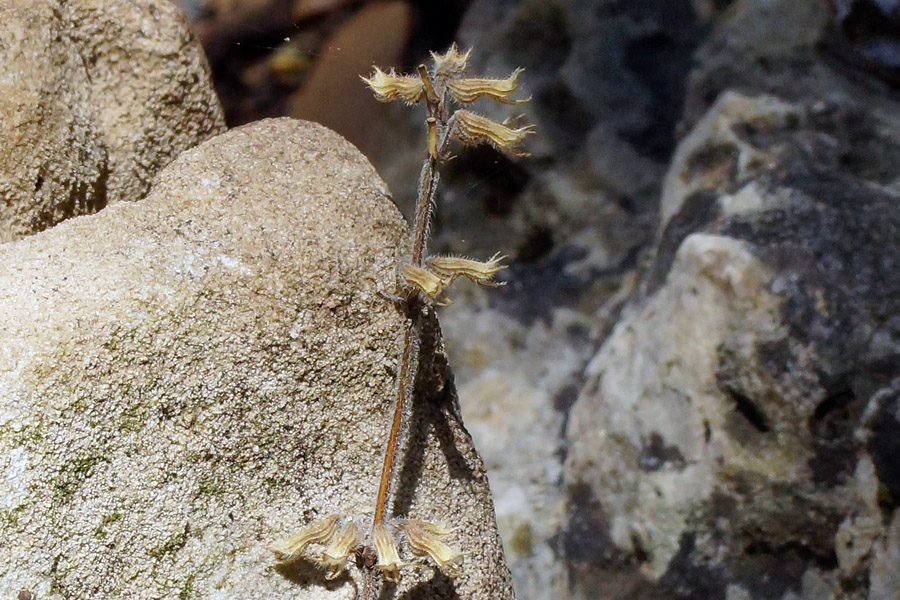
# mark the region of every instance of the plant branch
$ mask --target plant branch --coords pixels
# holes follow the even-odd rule
[[[399,300],[406,310],[396,378],[392,420],[385,448],[371,529],[366,544],[374,543],[378,563],[362,561],[365,580],[360,598],[370,600],[378,592],[374,577],[375,569],[381,569],[387,580],[395,581],[399,561],[392,537],[385,543],[386,519],[398,450],[403,433],[405,407],[412,399],[423,335],[423,320],[434,310],[432,304],[441,305],[442,291],[461,275],[480,285],[502,285],[491,278],[501,269],[499,253],[485,262],[449,257],[426,258],[426,249],[440,175],[437,167],[447,159],[447,147],[452,137],[466,145],[490,144],[499,150],[518,156],[524,155],[517,146],[531,130],[531,125],[514,129],[467,111],[451,111],[451,103],[468,104],[482,97],[505,103],[519,103],[508,98],[515,90],[519,69],[505,79],[463,79],[469,52],[460,53],[454,43],[444,55],[432,53],[434,64],[431,72],[424,64],[417,67],[418,76],[399,76],[392,70],[387,74],[376,67],[372,77],[363,79],[381,101],[402,100],[409,104],[424,102],[426,110],[427,152],[420,174],[412,232],[410,261],[398,264],[398,280],[402,280]],[[418,536],[418,546],[410,545],[414,553],[427,552],[438,565],[445,566],[462,555],[439,540],[450,532],[432,527],[423,530],[407,529],[407,536]],[[365,547],[371,554],[371,545]]]
[[[396,381],[396,397],[393,418],[384,457],[380,482],[373,521],[373,526],[383,522],[390,488],[396,451],[400,435],[404,405],[409,392],[409,376],[412,359],[413,349],[418,346],[416,328],[412,319],[408,319],[405,325],[401,352],[399,369]]]
[[[398,450],[404,437],[404,408],[412,401],[427,317],[433,316],[434,306],[446,305],[449,301],[442,292],[461,276],[483,286],[497,286],[505,283],[492,279],[504,266],[499,252],[486,261],[450,256],[426,256],[426,248],[440,174],[437,168],[449,158],[447,147],[451,138],[467,146],[486,144],[514,156],[526,156],[519,145],[532,131],[531,124],[515,128],[459,108],[482,98],[508,104],[524,102],[510,97],[516,89],[520,68],[504,79],[463,78],[470,50],[461,54],[454,43],[444,54],[432,53],[433,70],[420,65],[416,76],[385,72],[375,67],[372,76],[362,79],[381,101],[401,100],[409,104],[424,103],[426,108],[427,152],[420,174],[409,260],[401,260],[396,268],[400,291],[395,300],[405,309],[394,394],[393,416],[386,443],[371,529],[366,536],[357,527],[358,519],[331,515],[313,522],[298,533],[272,546],[278,560],[286,562],[300,558],[308,546],[323,546],[320,558],[309,558],[327,569],[326,578],[333,579],[346,569],[352,555],[363,575],[363,586],[357,588],[357,598],[371,600],[379,593],[379,571],[384,580],[395,583],[404,564],[398,553],[397,535],[405,536],[407,544],[400,549],[419,557],[428,556],[438,567],[445,568],[463,555],[441,541],[453,530],[441,522],[432,523],[410,518],[386,519]]]
[[[437,167],[449,141],[448,119],[444,99],[447,87],[444,76],[434,82],[423,64],[418,69],[424,85],[427,114],[426,122],[429,134],[429,151],[421,170],[412,236],[412,264],[420,268],[423,264],[430,224],[435,204],[435,195],[440,176]],[[413,356],[420,343],[420,333],[416,317],[417,303],[413,294],[407,294],[407,305],[410,311],[405,324],[399,362],[399,368],[395,387],[396,393],[392,423],[385,451],[373,520],[373,528],[384,521],[393,473],[396,451],[400,439],[404,408],[414,381],[417,362]]]

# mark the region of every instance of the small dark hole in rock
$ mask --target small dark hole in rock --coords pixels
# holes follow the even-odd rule
[[[738,413],[742,415],[755,429],[762,433],[767,433],[772,430],[768,423],[765,414],[747,397],[732,389],[727,389],[726,392],[731,399],[735,402],[735,407]]]
[[[843,390],[839,392],[831,394],[816,406],[813,416],[813,421],[820,421],[833,414],[837,411],[842,411],[836,417],[845,421],[847,417],[846,410],[848,406],[854,398],[853,393],[849,390]]]
[[[631,533],[631,536],[630,536],[635,559],[641,563],[647,563],[650,557],[648,553],[642,544],[640,539],[635,533]]]

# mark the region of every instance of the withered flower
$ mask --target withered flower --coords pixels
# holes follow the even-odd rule
[[[326,579],[334,579],[338,577],[345,567],[347,560],[361,545],[359,538],[359,533],[355,524],[350,520],[343,527],[322,555],[321,563],[326,569]]]
[[[402,565],[393,536],[391,534],[383,523],[379,523],[374,526],[373,539],[374,546],[378,557],[378,561],[375,566],[384,574],[386,579],[390,581],[395,582],[399,580],[399,570]]]
[[[275,555],[277,560],[281,562],[290,562],[297,559],[306,547],[314,543],[325,544],[334,536],[338,527],[338,517],[334,515],[315,521],[293,536],[270,545],[270,549]]]
[[[447,306],[452,302],[443,293],[445,283],[442,278],[423,268],[412,265],[408,263],[404,263],[400,265],[400,274],[406,285],[415,289],[423,294],[438,306]]]
[[[503,286],[505,282],[494,281],[493,277],[497,272],[508,267],[499,263],[506,257],[496,253],[489,260],[484,262],[455,256],[435,256],[427,258],[426,263],[430,270],[444,280],[444,286],[448,288],[458,276],[463,276],[479,285],[492,286]]]
[[[459,53],[457,46],[454,42],[444,54],[430,53],[434,62],[434,70],[436,75],[440,76],[461,74],[465,69],[468,58],[471,52],[471,48],[463,54]]]
[[[463,556],[460,552],[445,544],[442,540],[453,531],[444,523],[431,523],[414,519],[407,519],[402,526],[406,534],[407,542],[411,551],[415,554],[422,556],[428,555],[439,567],[444,567],[458,560]]]
[[[466,110],[458,110],[454,115],[455,119],[452,134],[456,139],[469,146],[475,146],[486,142],[500,151],[516,156],[524,157],[529,155],[518,147],[526,136],[533,133],[534,125],[528,125],[518,128],[512,128]]]
[[[370,78],[360,77],[375,93],[376,99],[382,102],[387,102],[402,98],[407,104],[416,104],[424,98],[425,88],[421,78],[417,76],[397,76],[393,69],[387,74],[375,66],[375,71]]]
[[[451,96],[458,102],[462,104],[470,104],[483,97],[507,104],[519,104],[528,102],[531,98],[517,99],[510,98],[511,94],[515,92],[518,86],[517,78],[524,69],[518,68],[510,76],[504,79],[472,78],[450,80],[447,84]]]

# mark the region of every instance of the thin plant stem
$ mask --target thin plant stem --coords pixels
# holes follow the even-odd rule
[[[386,519],[393,491],[397,458],[408,436],[409,425],[405,423],[406,407],[414,401],[416,378],[419,372],[423,344],[432,334],[428,319],[435,317],[434,306],[446,306],[450,301],[442,292],[458,278],[464,277],[479,285],[496,286],[504,284],[492,278],[504,266],[499,252],[486,261],[450,256],[425,256],[440,175],[439,167],[450,158],[446,151],[451,138],[467,146],[486,144],[515,156],[526,156],[519,145],[534,126],[511,127],[458,107],[483,98],[509,104],[524,102],[512,98],[520,68],[504,79],[463,78],[469,52],[460,53],[454,43],[444,55],[433,54],[434,66],[431,72],[423,65],[418,66],[418,76],[399,76],[392,70],[387,74],[376,67],[371,77],[363,79],[381,101],[403,100],[409,104],[419,104],[424,100],[426,110],[427,152],[421,169],[411,234],[409,259],[397,263],[398,294],[392,297],[406,314],[400,329],[400,344],[391,423],[386,442],[371,528],[366,536],[358,528],[359,519],[331,515],[313,522],[300,532],[271,546],[278,561],[287,562],[300,558],[308,546],[324,546],[320,558],[309,558],[328,570],[326,577],[332,579],[348,568],[347,562],[353,555],[364,580],[356,590],[358,600],[371,600],[382,592],[390,594],[399,577],[400,568],[405,566],[398,553],[398,539],[402,550],[421,557],[427,554],[438,567],[444,568],[462,557],[462,553],[440,541],[450,533],[445,525],[406,519]],[[408,547],[402,547],[403,535],[407,535]],[[429,343],[429,354],[435,351]]]
[[[373,525],[383,522],[389,493],[389,489],[402,421],[403,411],[408,390],[410,365],[413,347],[417,345],[413,343],[413,338],[416,334],[412,321],[408,320],[405,327],[396,388],[397,390],[393,418],[388,440],[385,451],[379,488],[373,521]]]
[[[418,363],[414,356],[420,345],[420,329],[418,325],[418,304],[413,294],[407,294],[405,298],[409,310],[404,327],[395,387],[395,399],[391,427],[385,449],[372,525],[373,531],[375,526],[384,522],[390,493],[397,450],[401,435],[404,411],[408,398],[411,394]],[[440,121],[436,118],[443,113],[443,102],[435,90],[423,66],[419,70],[425,73],[424,79],[429,90],[429,97],[427,102],[429,129],[437,128],[433,138],[441,138],[437,148],[431,147],[421,170],[412,236],[412,264],[421,267],[423,263],[436,189],[439,179],[437,168],[440,155],[449,140],[447,135],[437,136],[438,132],[445,133],[447,120]],[[371,600],[375,588],[368,573],[362,595],[362,600]]]
[[[499,150],[518,156],[524,156],[517,146],[532,129],[530,125],[515,129],[466,111],[453,112],[449,109],[451,98],[457,103],[469,104],[482,96],[501,102],[518,103],[506,100],[514,90],[519,69],[506,79],[462,79],[468,53],[459,55],[455,43],[443,57],[433,54],[435,65],[432,73],[422,64],[417,69],[418,79],[387,74],[377,69],[370,79],[363,79],[383,102],[402,98],[412,105],[425,100],[428,152],[421,169],[412,230],[410,264],[398,264],[398,279],[404,279],[398,301],[406,310],[396,378],[392,421],[384,452],[381,473],[369,539],[374,540],[379,527],[384,525],[390,499],[398,448],[403,437],[405,408],[412,400],[416,376],[419,369],[419,353],[422,342],[424,319],[434,313],[429,301],[440,305],[442,289],[459,276],[464,276],[482,285],[500,285],[491,279],[500,268],[498,254],[485,263],[450,257],[444,258],[442,278],[435,259],[431,272],[423,269],[437,186],[440,180],[439,165],[447,159],[446,149],[452,137],[467,145],[490,144]],[[363,553],[357,555],[364,572],[364,584],[360,594],[361,600],[372,600],[377,591],[375,568],[392,569],[396,578],[396,566],[375,564],[370,546],[365,546]],[[406,268],[428,274],[432,278],[414,279]],[[397,558],[395,550],[386,554]],[[456,261],[452,269],[447,260]]]
[[[422,267],[433,205],[433,200],[439,179],[439,173],[436,168],[437,160],[429,157],[423,166],[420,178],[419,192],[416,205],[415,226],[413,238],[412,263],[416,266]]]
[[[443,97],[446,89],[445,82],[440,81],[435,86],[423,64],[418,68],[427,88],[427,124],[438,129],[434,137],[440,141],[430,148],[421,170],[412,236],[412,264],[422,267],[439,176],[437,168],[440,158],[449,141],[446,113]],[[414,353],[419,347],[420,339],[415,298],[407,294],[407,306],[411,307],[404,329],[395,388],[396,393],[392,423],[385,450],[372,527],[384,521],[402,425],[404,409],[415,378]]]

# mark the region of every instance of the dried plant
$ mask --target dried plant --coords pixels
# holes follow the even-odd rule
[[[412,255],[397,265],[399,293],[387,297],[398,303],[405,312],[398,372],[396,378],[394,411],[385,450],[381,476],[373,516],[349,518],[329,516],[311,523],[299,533],[271,546],[277,560],[287,562],[305,557],[326,569],[326,578],[332,579],[343,573],[351,556],[363,572],[364,584],[358,593],[363,600],[372,600],[378,584],[377,573],[390,582],[398,581],[401,569],[406,565],[400,555],[428,558],[441,569],[448,569],[462,557],[462,553],[443,542],[453,531],[447,524],[400,518],[385,519],[390,496],[397,450],[404,427],[404,407],[410,402],[423,333],[422,322],[435,307],[450,304],[445,292],[457,278],[464,277],[479,285],[490,286],[504,285],[493,278],[504,267],[499,253],[484,261],[452,256],[426,257],[426,248],[439,178],[438,167],[449,159],[448,146],[453,139],[468,147],[487,143],[500,151],[515,156],[526,156],[521,147],[524,138],[533,132],[533,126],[512,127],[509,123],[499,123],[459,107],[483,98],[506,104],[518,104],[529,99],[513,99],[521,69],[502,79],[465,78],[465,69],[471,50],[461,54],[454,43],[445,54],[432,54],[432,69],[420,64],[416,75],[399,75],[376,68],[371,77],[362,79],[382,102],[401,100],[410,105],[425,103],[428,152],[420,176],[412,235]]]

